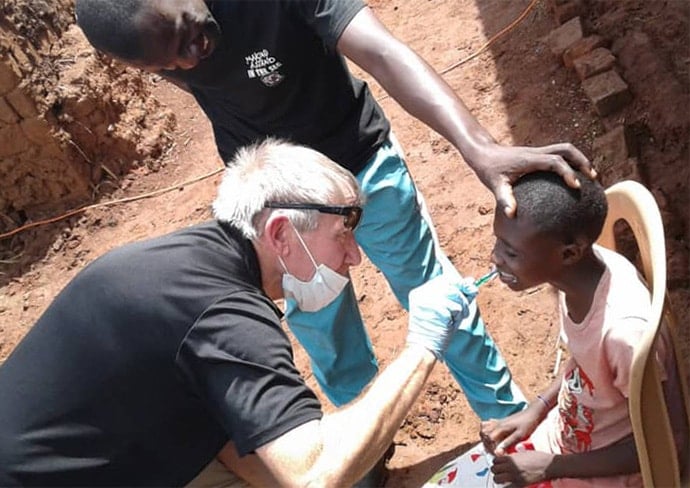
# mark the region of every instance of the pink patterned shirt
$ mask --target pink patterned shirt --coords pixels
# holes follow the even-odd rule
[[[565,454],[585,452],[609,446],[631,434],[632,426],[629,417],[627,399],[629,395],[630,375],[634,348],[650,325],[647,321],[651,311],[649,291],[639,277],[636,268],[622,256],[610,250],[594,245],[595,254],[606,264],[606,269],[597,287],[590,310],[580,323],[573,322],[569,317],[564,294],[559,292],[563,339],[570,352],[570,358],[565,366],[557,407],[553,409],[531,437],[536,449]],[[592,479],[570,479],[554,480],[554,486],[580,486],[601,487],[642,486],[641,474]],[[663,334],[657,345],[657,355],[663,379],[666,379],[666,359],[672,352],[668,338]]]

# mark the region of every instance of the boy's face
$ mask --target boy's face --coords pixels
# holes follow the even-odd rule
[[[558,279],[563,265],[563,252],[564,244],[557,239],[540,232],[536,226],[526,217],[507,218],[502,211],[496,211],[494,218],[494,232],[496,240],[491,257],[492,262],[496,265],[501,280],[514,291],[519,291]]]

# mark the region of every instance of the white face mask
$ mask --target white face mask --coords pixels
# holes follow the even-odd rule
[[[327,306],[340,294],[349,281],[349,279],[336,272],[324,264],[317,265],[313,257],[296,228],[296,234],[300,242],[307,253],[316,271],[312,278],[308,281],[302,281],[289,273],[282,258],[278,257],[280,263],[285,271],[282,278],[283,297],[295,300],[298,308],[305,312],[315,312]]]

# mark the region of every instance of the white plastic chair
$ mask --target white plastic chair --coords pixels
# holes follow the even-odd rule
[[[624,220],[630,227],[636,239],[640,255],[643,274],[652,294],[652,315],[649,322],[657,325],[642,340],[634,352],[630,384],[629,409],[644,487],[669,487],[686,486],[688,481],[681,471],[659,372],[652,352],[662,323],[668,327],[675,354],[682,392],[686,421],[690,426],[690,395],[687,382],[687,371],[677,335],[677,325],[666,294],[666,256],[663,224],[658,207],[651,193],[642,185],[633,181],[622,181],[605,190],[609,207],[606,223],[597,243],[612,250],[616,250],[614,226],[617,221]],[[690,460],[684,460],[686,472],[690,464]]]

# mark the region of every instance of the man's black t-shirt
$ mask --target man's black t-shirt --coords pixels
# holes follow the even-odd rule
[[[212,123],[217,146],[224,161],[229,160],[238,148],[267,136],[281,137],[314,148],[355,173],[361,169],[384,141],[389,131],[389,123],[364,82],[352,77],[344,59],[336,50],[336,44],[345,27],[364,6],[361,0],[220,0],[207,3],[223,34],[214,52],[193,69],[170,71],[165,74],[186,84]]]
[[[152,240],[128,245],[104,255],[81,272],[58,296],[0,369],[0,485],[57,485],[177,486],[190,481],[217,453],[229,438],[243,455],[303,423],[322,417],[319,401],[305,385],[293,363],[291,345],[280,325],[280,312],[262,290],[257,258],[251,243],[229,227],[211,221]]]

